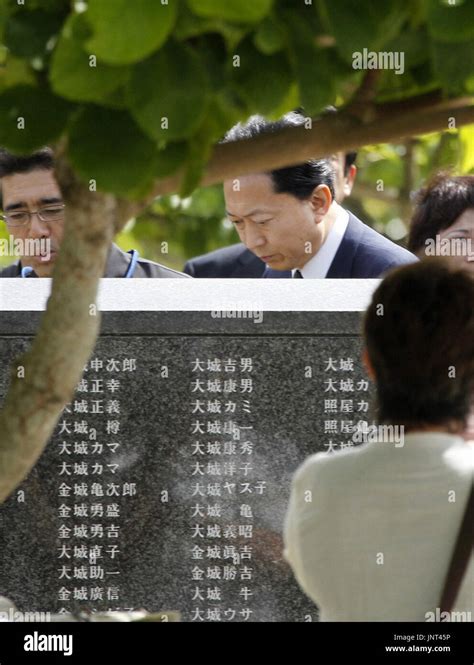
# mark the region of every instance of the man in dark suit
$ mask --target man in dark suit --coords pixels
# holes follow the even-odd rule
[[[194,258],[185,263],[184,272],[193,277],[204,278],[259,278],[263,276],[266,268],[265,263],[249,250],[241,243],[237,243]]]
[[[205,254],[191,259],[185,264],[184,272],[194,277],[201,278],[260,278],[265,274],[266,264],[257,256],[247,249],[243,243],[237,243]],[[334,169],[335,180],[334,181],[336,202],[340,203],[345,197],[350,195],[356,177],[357,169],[355,162],[357,152],[345,153],[339,152],[329,158]]]
[[[311,159],[301,164],[238,178],[224,183],[224,191],[228,216],[246,247],[266,263],[267,269],[263,276],[270,278],[376,278],[394,266],[417,261],[414,255],[377,233],[339,205],[335,197],[335,176],[330,159]],[[290,113],[274,123],[259,116],[252,116],[247,123],[235,125],[225,137],[226,142],[249,138],[294,126],[306,126],[308,119],[297,113]]]
[[[359,220],[355,215],[347,211],[349,216],[347,227],[337,251],[332,255],[332,259],[325,274],[305,274],[305,263],[300,267],[295,264],[295,269],[285,271],[273,270],[268,266],[263,275],[264,278],[326,278],[330,279],[339,278],[378,278],[387,271],[399,265],[416,262],[418,260],[415,256],[378,233]]]

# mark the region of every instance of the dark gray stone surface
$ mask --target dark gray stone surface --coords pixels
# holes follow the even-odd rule
[[[57,429],[40,460],[20,488],[0,507],[0,593],[13,599],[20,609],[31,610],[146,608],[151,611],[174,609],[182,612],[184,620],[243,620],[246,606],[252,610],[249,621],[301,621],[318,618],[316,609],[299,589],[281,555],[281,536],[291,477],[297,466],[310,454],[326,449],[331,438],[335,443],[350,440],[350,435],[324,433],[324,420],[369,419],[371,414],[324,414],[325,398],[354,399],[354,405],[372,392],[324,392],[326,378],[361,380],[359,313],[265,313],[262,325],[249,320],[213,319],[209,313],[112,313],[106,314],[94,356],[102,360],[136,358],[136,372],[88,371],[83,374],[86,380],[119,378],[121,385],[113,394],[76,393],[76,400],[87,399],[89,411],[94,399],[119,400],[121,414],[64,413],[60,421],[88,421],[88,434],[68,434]],[[39,318],[31,313],[3,313],[0,324],[0,403],[7,389],[9,364],[29,345]],[[194,359],[252,359],[252,372],[192,372]],[[242,428],[240,441],[233,434],[193,433],[197,417],[201,421],[234,421]],[[195,377],[204,380],[236,378],[237,392],[193,392]],[[90,493],[93,482],[110,488],[110,484],[136,483],[137,495],[99,497]],[[192,413],[192,404],[196,399],[207,401],[235,402],[235,413]],[[354,371],[325,372],[328,356],[337,359],[354,358]],[[88,496],[58,496],[62,483],[71,486],[87,483]],[[118,504],[119,516],[91,515],[92,505]],[[79,558],[81,547],[102,546],[102,559]],[[252,546],[252,559],[231,559],[230,545],[241,555],[245,546]],[[115,434],[106,432],[106,420],[120,420],[120,430]],[[240,379],[253,378],[253,392],[241,392]],[[87,590],[87,600],[73,599],[73,588]],[[252,539],[238,531],[238,526],[253,524]],[[72,514],[74,504],[83,504],[78,511],[87,509],[87,517]],[[105,550],[116,544],[120,552],[112,560]],[[201,496],[200,492],[214,491],[220,483],[221,496]],[[118,597],[107,598],[106,588],[119,587]],[[60,537],[62,524],[71,529],[69,540]],[[95,524],[103,525],[104,534],[91,536]],[[110,525],[120,526],[118,538],[110,537]],[[102,598],[91,598],[91,589],[104,589]],[[69,600],[60,600],[60,589],[70,590]],[[89,538],[73,528],[86,524]],[[70,553],[59,558],[63,544],[71,547]],[[91,473],[95,463],[103,465],[102,473]],[[205,452],[193,454],[199,439]],[[81,462],[88,464],[88,476],[81,474]],[[221,516],[212,515],[216,503],[221,505]],[[205,552],[196,560],[196,545]],[[91,574],[104,574],[104,579],[90,579]],[[96,440],[90,438],[91,427],[97,430]],[[265,484],[261,495],[256,488],[261,481]],[[233,495],[225,483],[236,484]],[[168,367],[168,378],[162,377],[163,367]],[[243,588],[253,593],[246,601]],[[115,450],[107,443],[120,443]],[[71,455],[62,444],[70,444]],[[106,464],[120,464],[114,470]]]
[[[358,334],[361,326],[361,313],[354,311],[334,312],[330,311],[280,312],[262,312],[262,323],[255,323],[255,318],[244,318],[236,314],[234,318],[220,318],[213,316],[212,312],[196,311],[145,312],[121,311],[119,312],[102,312],[101,330],[103,335],[174,335],[178,334],[224,336],[238,334],[248,335],[283,334],[294,336],[304,334],[330,334],[336,336]],[[14,311],[16,312],[0,312],[0,335],[18,335],[18,330],[23,335],[33,335],[37,329],[42,313],[38,312]]]

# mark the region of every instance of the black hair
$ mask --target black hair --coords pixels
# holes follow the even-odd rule
[[[36,169],[50,170],[54,169],[54,157],[53,152],[50,147],[45,147],[29,155],[16,155],[0,147],[0,178],[9,175],[17,173],[26,173]]]
[[[439,232],[450,227],[467,209],[474,208],[474,175],[453,176],[445,171],[434,175],[427,185],[417,192],[415,201],[416,205],[410,224],[408,247],[411,252],[418,253],[425,249],[427,239],[434,239]]]
[[[36,169],[47,170],[54,170],[54,154],[50,147],[45,147],[29,155],[16,155],[0,147],[0,179],[6,176],[19,173],[28,173]],[[0,208],[2,205],[1,187],[0,188]]]
[[[334,177],[332,167],[328,159],[309,159],[303,163],[273,170],[268,172],[272,179],[275,193],[288,193],[301,200],[305,200],[310,197],[315,187],[319,185],[327,185],[334,200],[335,196]],[[226,143],[255,137],[260,135],[273,133],[289,127],[303,126],[308,119],[301,113],[292,112],[275,121],[268,121],[263,116],[257,115],[252,116],[244,123],[239,123],[230,129],[221,142]]]
[[[379,421],[400,424],[411,428],[422,425],[439,425],[453,421],[466,425],[469,412],[473,405],[474,391],[474,280],[469,272],[438,258],[428,259],[391,270],[375,291],[364,319],[364,335],[368,354],[376,377]]]
[[[345,155],[344,172],[344,176],[347,176],[350,168],[353,164],[354,166],[357,156],[357,152],[346,152]]]

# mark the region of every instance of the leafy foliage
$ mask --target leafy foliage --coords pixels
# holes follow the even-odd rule
[[[187,45],[170,42],[154,55],[134,68],[129,87],[129,103],[133,114],[142,128],[158,141],[168,142],[193,136],[202,120],[209,101],[209,82],[198,52]]]
[[[17,152],[27,152],[38,146],[55,140],[65,127],[70,108],[68,103],[49,92],[43,91],[36,87],[24,85],[19,85],[7,89],[0,97],[0,116],[2,120],[0,127],[0,143]]]
[[[166,3],[143,0],[115,0],[111,2],[105,2],[101,0],[89,0],[86,17],[91,27],[93,33],[86,45],[88,51],[95,54],[106,63],[117,65],[135,63],[150,55],[164,44],[173,27],[178,3],[174,0]]]
[[[126,83],[130,70],[126,67],[114,67],[100,61],[94,61],[94,56],[88,55],[84,49],[84,44],[81,38],[88,29],[82,15],[73,15],[67,19],[53,53],[51,61],[49,78],[51,86],[56,94],[77,102],[94,102],[106,105],[112,93]]]
[[[145,245],[145,230],[150,234],[144,251],[151,258],[162,258],[161,241],[172,233],[175,245],[169,249],[177,268],[185,257],[237,239],[223,221],[223,205],[214,188],[193,192],[213,146],[234,123],[258,112],[274,118],[300,105],[315,116],[328,104],[344,105],[350,101],[364,74],[352,66],[354,53],[366,49],[404,52],[404,76],[385,69],[377,84],[375,101],[407,100],[421,93],[440,90],[446,98],[474,94],[474,0],[384,0],[167,0],[27,0],[23,5],[14,0],[0,0],[0,144],[23,154],[66,135],[70,160],[81,177],[101,189],[133,198],[148,192],[154,179],[167,177],[181,168],[184,174],[180,200],[162,197],[143,218],[120,236],[125,245]],[[436,166],[454,164],[468,171],[474,167],[472,127],[417,142],[418,178]],[[382,179],[398,193],[404,181],[396,146],[381,158],[383,147],[362,151],[360,183]],[[365,212],[375,219],[372,209],[385,221],[402,214],[392,204],[368,200]]]
[[[98,184],[113,193],[131,195],[141,178],[142,189],[150,184],[150,164],[159,164],[157,173],[163,173],[163,155],[174,153],[173,169],[186,165],[184,188],[188,193],[198,179],[213,142],[235,121],[256,112],[275,115],[302,105],[310,114],[318,114],[326,104],[347,102],[360,82],[361,73],[350,65],[355,50],[397,48],[406,52],[406,71],[403,77],[386,70],[377,93],[380,99],[409,97],[423,91],[440,88],[447,94],[461,95],[474,92],[474,2],[466,0],[450,4],[436,0],[379,1],[313,0],[129,0],[70,2],[63,0],[29,0],[22,5],[13,0],[0,0],[0,63],[0,107],[2,116],[0,142],[13,150],[26,152],[71,131],[72,158],[85,178],[101,173]],[[94,140],[87,141],[79,159],[77,131],[84,132],[86,119],[95,132],[108,113],[119,109],[127,120],[122,129],[135,121],[141,132],[137,151],[123,135],[124,151],[131,150],[129,173],[133,182],[124,188],[124,168],[116,158],[117,150],[93,152]],[[24,130],[24,137],[15,126],[15,118],[27,103],[34,110],[35,126]]]
[[[154,162],[156,151],[153,142],[142,132],[128,112],[111,110],[91,105],[82,109],[76,117],[70,127],[70,155],[73,166],[86,179],[93,180],[97,189],[106,190],[119,187],[121,192],[132,197],[136,194],[142,194],[142,187],[152,181],[154,176]],[[98,154],[106,156],[114,166],[113,172],[108,168],[105,160],[97,160],[94,169],[90,167],[89,154]]]

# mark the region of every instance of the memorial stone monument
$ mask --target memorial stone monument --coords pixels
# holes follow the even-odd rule
[[[352,437],[357,423],[373,421],[373,391],[361,366],[360,314],[377,282],[355,280],[335,289],[327,279],[288,284],[277,292],[274,284],[247,287],[262,309],[249,305],[250,295],[242,295],[242,284],[219,287],[232,291],[224,296],[216,285],[210,294],[205,283],[186,283],[180,309],[169,307],[179,285],[152,284],[140,292],[141,285],[128,285],[125,295],[121,280],[105,280],[111,283],[101,295],[102,332],[72,399],[65,409],[41,458],[26,479],[0,508],[0,594],[9,597],[21,611],[64,612],[119,610],[178,610],[184,621],[317,621],[317,609],[299,588],[282,555],[282,530],[292,474],[305,457],[320,451],[332,452],[354,444]],[[32,342],[44,304],[30,309],[24,288],[40,289],[44,299],[47,280],[26,281],[2,280],[0,299],[0,405],[7,391],[10,368]],[[224,309],[224,302],[235,302],[237,307]],[[121,306],[116,307],[119,287]]]

